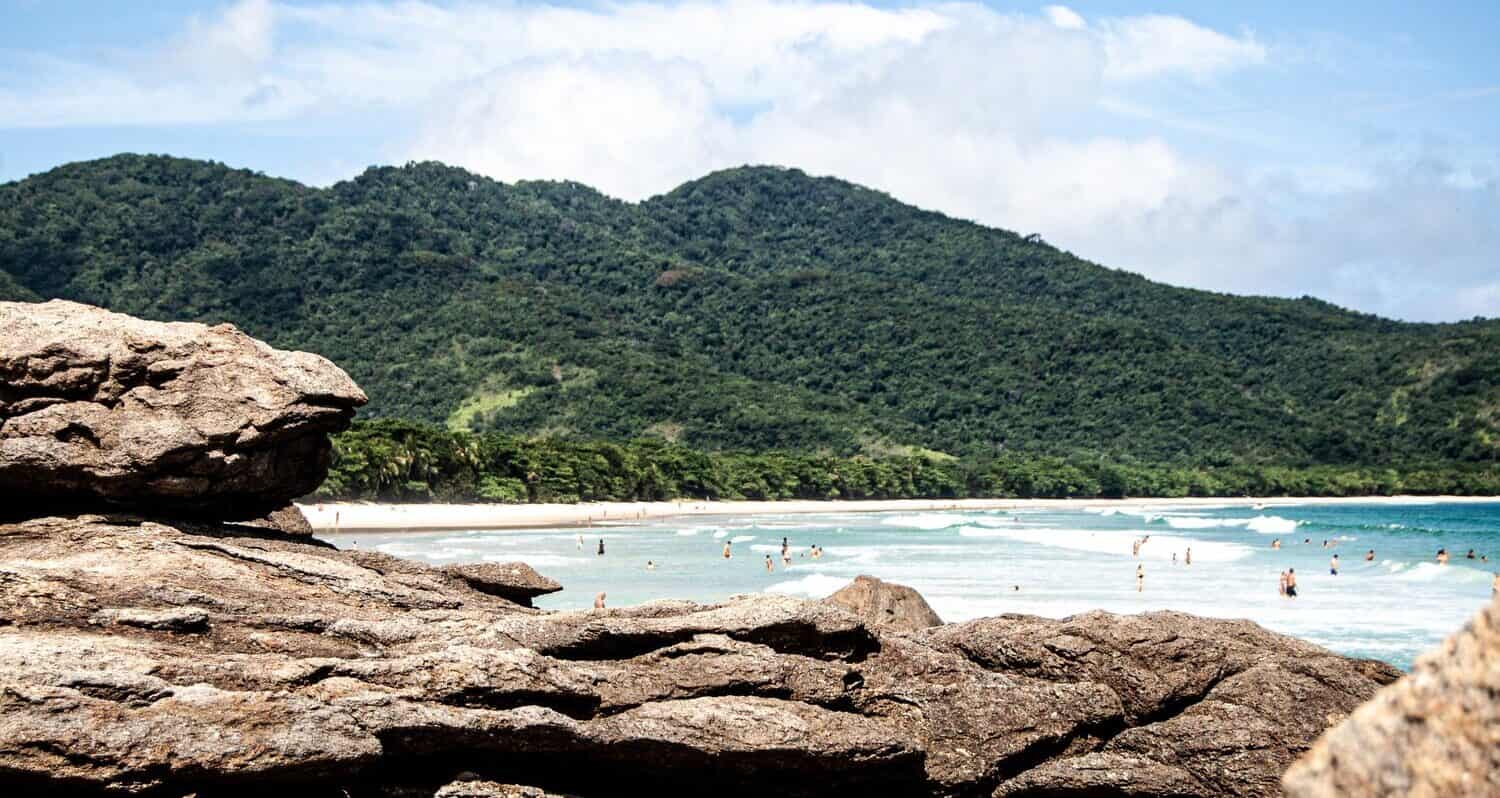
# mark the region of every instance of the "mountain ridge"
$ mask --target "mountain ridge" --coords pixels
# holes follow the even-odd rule
[[[464,423],[518,433],[618,438],[660,435],[705,448],[825,450],[846,453],[902,446],[961,454],[1006,449],[1047,454],[1106,453],[1156,462],[1372,462],[1384,459],[1493,461],[1500,443],[1500,320],[1408,323],[1338,308],[1320,300],[1238,296],[1169,286],[1083,260],[1041,241],[906,205],[882,192],[784,167],[749,166],[715,172],[639,203],[625,202],[569,180],[502,183],[434,162],[371,168],[352,180],[317,189],[212,162],[128,155],[68,165],[0,187],[0,298],[69,298],[147,317],[233,321],[276,345],[313,349],[344,365],[372,395],[372,414]]]

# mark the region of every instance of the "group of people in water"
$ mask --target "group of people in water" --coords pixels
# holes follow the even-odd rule
[[[1290,567],[1280,572],[1278,583],[1278,594],[1286,598],[1294,598],[1298,595],[1295,569]],[[1141,549],[1151,538],[1149,534],[1132,541],[1132,556],[1139,559]],[[1331,555],[1329,563],[1329,574],[1336,577],[1340,572],[1340,563],[1339,556],[1336,552]],[[1144,566],[1138,562],[1136,572],[1137,592],[1144,592]],[[1449,554],[1445,546],[1437,551],[1435,561],[1442,566],[1449,563]],[[1466,552],[1465,559],[1488,563],[1488,555],[1478,554],[1471,548]],[[1492,594],[1500,595],[1500,573],[1496,573],[1492,581]],[[1374,562],[1376,555],[1375,549],[1368,549],[1364,555],[1364,562]],[[1183,561],[1187,566],[1192,564],[1191,546],[1185,548]],[[1327,549],[1337,547],[1338,541],[1323,539],[1322,548]],[[1270,542],[1272,550],[1280,550],[1282,546],[1280,537]],[[1174,565],[1179,561],[1175,550],[1172,554],[1172,561]],[[1311,544],[1311,538],[1304,538],[1303,544]]]

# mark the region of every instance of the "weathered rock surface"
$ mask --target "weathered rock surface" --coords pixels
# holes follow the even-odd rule
[[[1396,675],[1387,668],[1342,658],[1248,624],[1169,614],[1123,617],[1093,613],[1061,621],[1011,616],[908,633],[889,631],[831,605],[783,596],[745,596],[712,606],[675,601],[602,611],[543,613],[499,596],[448,570],[235,525],[159,523],[119,516],[78,516],[0,525],[0,785],[58,793],[216,794],[273,785],[311,795],[529,794],[623,795],[641,792],[930,795],[1273,795],[1281,769],[1331,723]]]
[[[1439,798],[1500,795],[1500,598],[1494,599],[1463,629],[1417,660],[1411,674],[1381,692],[1324,735],[1284,776],[1285,792],[1293,798],[1328,798],[1348,796]]]
[[[943,624],[942,620],[918,592],[907,586],[885,582],[872,576],[859,575],[848,585],[827,597],[824,601],[849,611],[874,626],[900,631],[915,631]]]
[[[331,449],[326,435],[344,428],[365,396],[343,371],[316,354],[276,350],[226,325],[148,322],[81,304],[57,300],[44,303],[0,302],[0,496],[6,497],[2,511],[14,517],[29,508],[49,505],[73,512],[93,504],[162,512],[211,512],[216,518],[252,518],[274,511],[316,488],[326,474]]]
[[[446,572],[458,578],[471,587],[487,594],[499,596],[524,606],[530,606],[534,598],[563,590],[562,585],[538,573],[523,562],[502,563],[474,563],[450,565],[444,568]]]

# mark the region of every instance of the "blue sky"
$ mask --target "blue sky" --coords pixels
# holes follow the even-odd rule
[[[1420,321],[1500,315],[1500,64],[1497,15],[1487,3],[1075,2],[1062,4],[794,2],[763,0],[670,3],[176,2],[139,3],[0,0],[0,180],[13,180],[66,162],[133,150],[209,158],[323,186],[370,166],[431,157],[502,179],[568,178],[634,201],[715,169],[746,163],[778,163],[867,184],[919,205],[1045,238],[1090,259],[1172,283],[1242,293],[1315,296],[1380,315]]]

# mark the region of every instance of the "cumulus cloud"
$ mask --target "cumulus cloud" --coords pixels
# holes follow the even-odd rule
[[[1205,140],[1250,147],[1256,135],[1231,122],[1193,116],[1192,101],[1223,100],[1225,83],[1268,66],[1275,52],[1248,30],[1225,32],[1170,14],[1086,18],[1061,4],[1010,14],[971,2],[933,2],[897,7],[803,0],[697,0],[573,6],[422,2],[290,4],[243,0],[215,15],[188,20],[181,35],[117,62],[37,60],[24,64],[28,81],[0,81],[0,127],[211,124],[381,113],[397,120],[387,134],[389,160],[438,159],[502,179],[576,179],[628,200],[651,196],[713,169],[745,163],[778,163],[861,182],[922,206],[1044,237],[1094,260],[1176,283],[1243,292],[1320,295],[1365,309],[1414,319],[1500,313],[1500,288],[1480,258],[1500,244],[1494,174],[1464,163],[1416,172],[1398,164],[1381,172],[1363,163],[1247,163],[1198,145]],[[1412,279],[1435,288],[1411,292]]]

